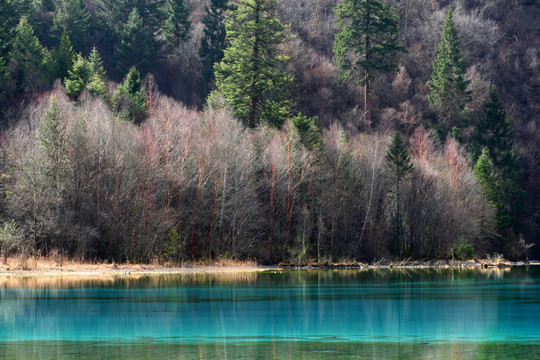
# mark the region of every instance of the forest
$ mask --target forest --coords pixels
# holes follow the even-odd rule
[[[0,256],[65,256],[83,261],[148,262],[210,261],[216,259],[252,259],[262,263],[328,263],[382,259],[467,259],[500,255],[510,259],[539,258],[540,245],[540,6],[537,0],[4,0],[0,5]]]

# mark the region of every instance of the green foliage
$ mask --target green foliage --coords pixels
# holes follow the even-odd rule
[[[92,73],[100,78],[104,81],[107,77],[106,73],[103,66],[103,62],[99,52],[95,45],[91,51],[88,57],[88,61],[92,71]]]
[[[394,174],[398,182],[402,180],[407,177],[407,175],[411,173],[414,168],[414,166],[411,161],[409,152],[404,143],[400,132],[398,130],[394,135],[394,136],[390,145],[387,151],[386,156],[387,165]]]
[[[216,85],[232,107],[236,116],[251,127],[255,127],[257,123],[262,121],[277,127],[281,126],[288,116],[289,110],[289,103],[287,99],[288,86],[291,80],[286,67],[288,60],[281,52],[278,46],[286,40],[286,30],[277,17],[277,9],[278,5],[276,0],[241,0],[236,10],[227,13],[226,26],[227,33],[226,37],[228,45],[224,52],[223,60],[215,66]]]
[[[64,79],[68,76],[69,72],[72,68],[75,58],[75,53],[72,46],[68,33],[65,31],[63,31],[61,38],[59,47],[55,54],[55,69],[53,73],[54,78]]]
[[[91,20],[89,12],[85,2],[82,0],[61,0],[57,2],[57,11],[53,21],[52,31],[60,34],[66,31],[73,44],[74,49],[78,52],[85,52],[89,51],[91,45],[90,40],[92,39],[91,28]]]
[[[143,25],[143,19],[139,14],[138,8],[133,8],[127,21],[121,31],[119,37],[119,43],[115,53],[116,67],[119,74],[126,74],[131,67],[135,66],[144,74],[152,67],[156,54],[156,45],[153,35]]]
[[[499,231],[511,226],[517,231],[520,225],[520,216],[524,213],[525,192],[522,185],[523,177],[523,171],[520,158],[514,153],[513,148],[514,143],[513,132],[505,111],[504,105],[499,96],[496,86],[492,85],[488,99],[484,105],[484,114],[477,122],[472,141],[473,159],[477,158],[480,150],[485,149],[491,158],[496,176],[500,199],[498,218]]]
[[[139,71],[134,67],[132,67],[126,76],[123,84],[118,87],[113,97],[113,107],[120,117],[127,120],[128,119],[135,122],[139,122],[143,119],[147,112],[146,103],[140,77]]]
[[[79,53],[77,60],[73,63],[73,69],[69,71],[69,75],[65,82],[65,86],[67,94],[73,98],[77,98],[86,87],[90,81],[92,77],[92,69],[88,61]]]
[[[394,243],[401,258],[404,250],[404,242],[405,231],[402,213],[402,201],[401,197],[402,189],[402,183],[414,169],[414,165],[411,161],[408,150],[405,146],[400,132],[397,130],[387,151],[386,156],[387,167],[388,167],[393,177],[392,181],[394,186],[392,191],[396,201],[395,202],[394,216],[392,218],[392,235],[394,239]]]
[[[199,55],[202,67],[201,73],[202,83],[202,92],[204,97],[208,94],[211,84],[215,80],[214,73],[214,64],[218,63],[222,60],[226,42],[225,14],[227,10],[233,10],[234,6],[229,4],[229,0],[211,0],[210,6],[206,8],[206,12],[203,19],[204,29],[204,34],[201,40],[201,45],[199,49]]]
[[[163,256],[173,261],[177,262],[181,261],[183,254],[184,248],[184,244],[181,243],[179,234],[176,229],[172,228],[169,233],[169,238],[167,243],[162,253]]]
[[[343,71],[340,77],[343,81],[349,79],[353,72],[357,77],[355,82],[362,85],[375,78],[377,72],[391,72],[397,70],[397,56],[406,50],[399,44],[399,20],[394,8],[383,1],[377,0],[346,0],[338,4],[334,10],[337,17],[337,27],[341,29],[336,36],[334,44],[334,52],[337,65]]]
[[[471,100],[471,91],[467,90],[470,81],[465,79],[466,70],[466,66],[460,46],[458,34],[454,24],[452,7],[449,7],[447,15],[442,32],[437,54],[433,64],[433,71],[431,76],[431,80],[428,84],[430,91],[428,98],[430,106],[437,111],[442,122],[436,127],[440,133],[441,138],[445,138],[448,133],[453,127],[462,128],[465,123],[465,116],[467,112],[466,106]]]
[[[479,183],[483,195],[487,201],[488,206],[494,208],[496,212],[495,217],[496,215],[497,227],[500,229],[506,227],[507,219],[504,213],[504,205],[501,201],[500,189],[498,185],[499,180],[494,167],[493,162],[490,156],[488,149],[484,147],[481,154],[476,163],[474,169],[474,173]]]
[[[468,243],[464,237],[461,237],[459,241],[452,250],[453,253],[455,257],[459,260],[469,260],[473,258],[475,254],[475,252],[474,248],[472,244]]]
[[[320,130],[318,126],[318,120],[317,116],[309,118],[301,114],[299,114],[290,120],[299,134],[301,143],[309,150],[313,150],[319,153],[322,149],[323,145],[322,143]]]
[[[163,34],[166,44],[171,48],[179,45],[181,41],[186,41],[189,37],[191,25],[190,13],[183,0],[167,0],[166,19],[163,28]]]
[[[44,89],[50,84],[48,70],[49,72],[50,60],[48,52],[40,43],[26,17],[22,17],[15,30],[15,34],[9,54],[10,63],[8,69],[9,74],[14,84],[16,92],[30,92]]]

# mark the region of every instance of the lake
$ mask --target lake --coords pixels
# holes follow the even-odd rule
[[[29,278],[12,277],[0,278],[0,359],[364,359],[540,359],[540,267],[523,268],[508,270],[382,270],[298,271],[246,273],[163,275],[79,279],[75,277]]]

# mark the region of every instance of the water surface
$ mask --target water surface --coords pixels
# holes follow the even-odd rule
[[[436,358],[459,359],[523,359],[540,358],[540,268],[530,267],[509,271],[403,270],[282,272],[274,273],[202,274],[109,278],[105,280],[29,279],[0,279],[0,359],[215,359],[355,359],[360,358],[403,359]]]

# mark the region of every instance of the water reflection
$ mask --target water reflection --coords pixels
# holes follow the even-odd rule
[[[345,358],[477,358],[477,354],[505,354],[504,358],[528,358],[539,352],[540,336],[537,325],[540,319],[540,268],[496,272],[441,270],[318,271],[304,272],[199,274],[125,277],[111,277],[103,279],[65,278],[5,278],[0,281],[0,359],[92,358],[109,359],[166,358],[273,358],[308,359]]]

